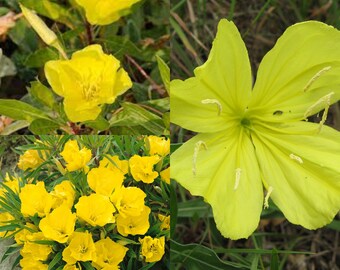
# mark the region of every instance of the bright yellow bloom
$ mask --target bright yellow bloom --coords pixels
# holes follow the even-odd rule
[[[70,242],[67,248],[65,248],[62,254],[63,258],[63,259],[66,263],[71,265],[76,263],[78,261],[89,261],[96,260],[96,250],[94,242],[92,238],[92,235],[87,231],[85,232],[74,232],[70,238]]]
[[[159,238],[153,238],[149,236],[147,236],[142,239],[139,239],[139,242],[142,244],[141,253],[145,258],[146,263],[147,262],[156,262],[161,260],[165,252],[165,237],[163,236]]]
[[[115,220],[113,213],[115,209],[113,205],[110,201],[108,197],[98,194],[92,194],[88,196],[83,196],[79,198],[79,202],[75,205],[77,216],[88,223],[92,226],[103,226],[109,223],[113,223]]]
[[[170,167],[167,168],[160,172],[161,179],[168,184],[170,184]]]
[[[25,227],[27,227],[27,228],[22,229],[14,235],[15,242],[19,245],[23,245],[28,239],[32,239],[32,235],[37,232],[38,232],[38,228],[33,224],[29,223],[26,223]]]
[[[131,216],[123,217],[122,215],[118,215],[117,220],[117,229],[120,234],[124,236],[133,235],[144,235],[148,230],[150,226],[149,219],[149,215],[151,211],[150,207],[144,206],[144,208],[140,216]]]
[[[22,270],[46,270],[48,269],[48,265],[41,262],[42,261],[32,259],[32,257],[30,256],[24,256],[20,261],[20,265],[22,268]]]
[[[110,0],[99,0],[95,2],[88,0],[76,0],[77,3],[84,8],[86,15],[87,20],[93,25],[106,25],[114,22],[120,19],[121,16],[127,15],[130,11],[131,6],[142,0],[115,0],[114,3]]]
[[[129,160],[130,170],[133,177],[136,181],[142,181],[145,183],[152,183],[157,176],[158,176],[158,172],[155,172],[153,169],[154,165],[158,163],[160,157],[156,156],[148,156],[142,157],[137,155],[133,155]]]
[[[168,216],[160,214],[158,214],[158,218],[162,223],[160,227],[161,230],[169,230],[170,228],[170,215]]]
[[[11,224],[7,222],[15,219],[11,214],[7,212],[2,212],[4,213],[0,213],[0,227],[2,226],[6,226]],[[7,233],[7,231],[4,231],[0,232],[0,237],[4,237]]]
[[[18,164],[17,164],[20,169],[25,170],[30,169],[34,169],[44,162],[44,161],[39,155],[39,154],[38,150],[30,149],[26,151],[25,151],[23,155],[20,156]]]
[[[80,150],[76,140],[71,140],[67,141],[61,154],[67,164],[66,165],[67,170],[69,171],[73,171],[81,169],[86,168],[87,164],[91,159],[92,154],[90,150],[85,147],[81,149]]]
[[[168,138],[155,136],[153,135],[149,135],[151,136],[146,137],[146,145],[149,150],[149,154],[152,155],[158,155],[162,157],[163,157],[169,154],[170,152],[170,141]]]
[[[263,206],[268,207],[269,196],[290,222],[301,225],[309,229],[316,229],[330,222],[340,209],[340,136],[338,132],[324,125],[329,105],[340,99],[340,32],[332,27],[319,22],[312,21],[295,24],[287,29],[271,51],[264,57],[259,67],[254,86],[252,86],[252,75],[246,47],[236,27],[233,23],[224,19],[219,22],[217,35],[207,62],[195,70],[195,76],[185,81],[174,80],[171,85],[171,118],[174,123],[199,133],[171,155],[171,176],[193,194],[203,196],[207,202],[211,204],[217,227],[224,236],[232,239],[247,238],[257,228]],[[320,124],[310,123],[303,120],[325,108]],[[267,189],[265,197],[263,188]]]
[[[54,201],[53,206],[53,208],[57,208],[63,204],[67,205],[69,209],[71,209],[73,205],[75,197],[75,190],[73,185],[70,181],[66,180],[64,180],[64,181],[54,187],[54,190],[50,193],[53,197]]]
[[[44,218],[40,221],[39,226],[40,229],[46,238],[56,241],[60,243],[66,243],[71,234],[75,231],[74,230],[76,219],[76,214],[73,214],[70,209],[66,205],[62,205],[54,210]]]
[[[23,248],[20,250],[20,254],[24,257],[29,257],[33,260],[38,260],[42,261],[47,260],[47,259],[52,251],[52,247],[48,245],[44,244],[39,244],[33,241],[43,240],[47,240],[40,231],[31,235],[29,239],[24,244]]]
[[[133,187],[128,187],[126,188],[124,187],[119,190],[121,196],[119,202],[115,205],[118,210],[120,216],[124,217],[128,216],[132,217],[135,216],[140,216],[141,214],[145,209],[144,200],[146,196],[145,192],[140,189],[141,188]]]
[[[126,160],[120,160],[118,156],[116,155],[114,156],[105,156],[100,162],[100,167],[105,167],[111,170],[115,171],[117,170],[123,173],[124,175],[128,173],[129,169],[129,162]]]
[[[124,176],[122,172],[118,170],[113,171],[108,168],[102,167],[97,167],[99,168],[95,168],[91,169],[87,176],[87,180],[90,187],[90,188],[98,194],[109,196],[113,193],[114,190],[118,189],[122,186],[124,178]]]
[[[71,60],[62,60],[48,61],[45,66],[45,73],[48,81],[52,87],[53,91],[60,96],[64,97],[64,110],[69,120],[73,122],[79,122],[91,120],[95,120],[100,113],[102,104],[110,104],[114,102],[117,96],[122,94],[133,85],[128,75],[122,67],[121,69],[120,62],[114,56],[105,54],[100,45],[90,45],[84,49],[74,53]]]
[[[115,242],[109,238],[105,238],[95,242],[95,244],[97,255],[97,259],[93,261],[93,266],[97,269],[111,269],[117,267],[120,262],[122,262],[125,256],[128,249],[122,245]]]
[[[21,190],[19,195],[21,202],[21,213],[26,217],[33,216],[37,213],[39,217],[43,217],[50,212],[53,203],[53,199],[51,194],[46,191],[44,182],[39,182],[36,184],[26,184]]]

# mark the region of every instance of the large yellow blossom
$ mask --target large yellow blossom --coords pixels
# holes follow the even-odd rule
[[[144,235],[148,230],[150,226],[149,219],[149,215],[151,211],[150,207],[144,206],[143,210],[139,216],[128,216],[118,215],[117,220],[117,229],[120,234],[124,236],[130,235]]]
[[[76,0],[77,3],[85,9],[86,17],[89,22],[94,25],[106,25],[116,21],[122,16],[128,14],[130,9],[132,5],[142,0],[115,0],[114,2],[111,0],[98,0],[94,2],[89,0]]]
[[[45,73],[48,81],[52,87],[53,91],[60,96],[65,97],[63,102],[65,112],[69,120],[73,122],[79,122],[91,120],[95,120],[100,113],[102,104],[110,104],[114,102],[117,96],[122,94],[133,85],[128,75],[120,65],[120,63],[114,56],[105,54],[100,45],[91,45],[73,54],[71,60],[57,60],[47,62],[45,66]]]
[[[119,214],[123,217],[131,216],[131,217],[135,216],[140,216],[141,214],[145,209],[144,200],[146,196],[145,192],[139,188],[135,187],[126,187],[128,188],[123,187],[118,191],[120,194],[120,199],[117,203],[116,201],[116,207],[118,210]]]
[[[237,29],[233,23],[224,19],[219,23],[217,35],[207,62],[195,70],[195,76],[184,81],[174,80],[171,85],[171,120],[176,124],[199,133],[176,151],[171,158],[171,176],[194,195],[201,195],[212,207],[217,227],[224,236],[234,239],[247,238],[257,228],[263,206],[268,207],[269,196],[290,222],[301,225],[309,229],[316,229],[329,223],[340,209],[340,133],[324,125],[329,105],[337,101],[340,96],[340,32],[332,27],[316,21],[298,23],[288,28],[273,48],[261,61],[253,88],[250,64],[246,48]],[[303,120],[325,108],[320,124],[310,123]],[[262,188],[266,189],[266,196]]]
[[[74,232],[70,238],[70,242],[69,244],[64,250],[62,254],[63,259],[66,263],[71,265],[76,263],[78,261],[89,261],[96,260],[96,250],[94,242],[92,238],[92,234],[87,231],[85,232]]]
[[[130,167],[130,171],[133,177],[136,181],[141,181],[145,183],[152,183],[157,176],[159,175],[158,172],[154,171],[153,169],[154,165],[158,163],[159,159],[158,155],[152,156],[147,156],[143,157],[136,155],[135,155],[130,158],[129,163]]]
[[[153,238],[149,236],[147,236],[142,239],[139,239],[139,241],[142,245],[141,250],[141,254],[145,257],[145,261],[148,262],[153,262],[160,261],[163,256],[165,252],[165,237],[163,236],[159,238]]]
[[[80,150],[76,140],[70,140],[68,141],[67,141],[61,154],[67,164],[66,165],[67,170],[69,171],[73,171],[78,170],[84,168],[86,168],[87,164],[90,160],[92,155],[90,150],[85,147],[81,149]]]
[[[53,206],[53,208],[56,208],[63,204],[67,205],[70,210],[72,207],[74,202],[75,196],[75,190],[74,186],[71,181],[65,180],[64,181],[54,187],[54,190],[50,193],[52,196],[54,201]]]
[[[35,260],[31,258],[33,257],[28,256],[24,256],[20,261],[20,266],[21,266],[23,270],[48,270],[48,266],[49,265],[45,264],[39,260]]]
[[[54,210],[40,221],[39,226],[40,229],[46,238],[56,241],[60,243],[66,243],[71,234],[75,231],[74,230],[76,219],[76,214],[73,214],[67,205],[62,205]]]
[[[32,149],[28,149],[30,150],[25,151],[23,155],[20,156],[18,164],[17,164],[20,169],[25,170],[30,169],[34,169],[44,162],[44,161],[40,156],[38,150]]]
[[[43,261],[47,260],[47,259],[52,251],[52,246],[47,245],[34,242],[35,241],[47,240],[40,231],[39,233],[34,233],[29,237],[20,251],[20,254],[25,258],[30,258],[33,260],[38,260]]]
[[[113,205],[110,201],[108,197],[98,194],[92,194],[88,196],[83,196],[79,198],[79,202],[75,205],[77,216],[88,223],[92,226],[103,226],[109,223],[113,223],[115,220],[113,213],[115,209]]]
[[[36,184],[26,184],[21,190],[19,195],[21,202],[21,213],[26,217],[33,216],[37,213],[39,217],[43,217],[49,213],[52,207],[53,201],[52,195],[46,191],[44,182],[39,182]]]
[[[109,238],[105,238],[95,242],[96,252],[97,252],[97,256],[96,260],[93,261],[93,266],[97,269],[113,269],[118,266],[119,263],[122,262],[125,256],[128,249],[122,245],[115,242]]]
[[[149,151],[149,154],[152,155],[158,155],[162,157],[163,157],[169,154],[170,152],[170,141],[168,138],[155,136],[153,135],[149,135],[151,136],[146,137],[145,142],[146,140],[146,145]]]

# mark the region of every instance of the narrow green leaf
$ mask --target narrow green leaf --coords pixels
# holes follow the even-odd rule
[[[5,115],[11,118],[18,120],[26,120],[29,122],[31,122],[36,119],[49,119],[44,112],[28,104],[18,100],[10,99],[0,99],[0,114]]]
[[[275,249],[276,248],[272,249],[271,261],[270,265],[270,269],[273,270],[278,270],[279,268],[279,258],[277,250]]]
[[[167,64],[163,61],[163,59],[158,56],[156,56],[157,60],[158,66],[160,73],[162,79],[165,87],[169,95],[170,95],[170,69]]]
[[[61,260],[62,256],[62,251],[61,251],[57,253],[49,264],[48,266],[48,270],[52,270],[55,265]]]

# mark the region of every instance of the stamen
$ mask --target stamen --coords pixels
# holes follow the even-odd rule
[[[203,104],[216,104],[218,108],[218,115],[220,115],[222,111],[222,106],[220,102],[216,99],[205,99],[200,102]]]
[[[269,206],[269,205],[268,201],[270,196],[273,191],[273,187],[271,186],[269,186],[267,193],[265,197],[264,204],[264,209],[268,208]]]
[[[238,188],[241,176],[241,172],[242,172],[241,168],[237,168],[236,170],[235,177],[235,181],[234,190],[236,190]]]
[[[328,67],[325,67],[316,73],[308,82],[304,88],[303,91],[306,92],[317,79],[322,75],[331,69],[331,66],[326,66]]]
[[[196,164],[198,153],[201,148],[202,145],[204,149],[207,150],[207,147],[204,141],[198,141],[195,145],[195,147],[193,157],[193,164],[192,171],[194,176],[196,176]]]
[[[293,160],[296,160],[298,163],[303,164],[303,160],[298,156],[297,156],[292,153],[288,156]]]
[[[316,108],[321,106],[322,105],[326,106],[325,107],[325,112],[327,111],[326,115],[328,112],[328,107],[330,106],[331,100],[331,96],[334,95],[334,92],[332,92],[328,94],[321,98],[315,103],[309,107],[306,111],[304,115],[304,118],[306,118],[311,115]],[[323,115],[321,122],[322,121],[323,121],[326,116]]]

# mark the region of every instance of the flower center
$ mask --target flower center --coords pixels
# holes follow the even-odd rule
[[[248,128],[251,126],[251,121],[247,118],[242,118],[240,122],[243,127]]]
[[[83,84],[82,87],[82,92],[84,99],[88,101],[93,100],[93,99],[98,97],[99,90],[99,86],[98,88],[97,84],[92,82],[92,83]]]

